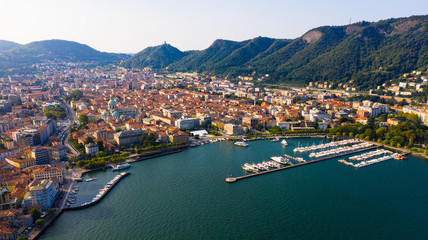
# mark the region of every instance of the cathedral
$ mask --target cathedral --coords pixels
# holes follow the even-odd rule
[[[116,101],[112,98],[111,98],[108,103],[108,109],[104,110],[103,111],[101,115],[103,120],[107,122],[110,121],[116,121],[114,120],[120,121],[124,121],[128,119],[133,118],[138,114],[136,110],[132,107],[128,108],[118,108],[117,105]]]

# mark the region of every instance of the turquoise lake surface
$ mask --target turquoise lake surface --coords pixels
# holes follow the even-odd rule
[[[179,153],[134,163],[128,170],[132,174],[125,178],[98,204],[84,210],[65,212],[46,231],[40,239],[44,240],[65,239],[276,239],[425,239],[428,235],[428,161],[410,155],[405,161],[390,160],[361,168],[355,168],[338,162],[342,157],[241,180],[235,183],[225,183],[225,177],[247,174],[240,167],[245,163],[255,163],[265,161],[271,157],[286,154],[310,159],[307,153],[297,154],[292,151],[293,147],[324,143],[327,139],[288,139],[289,146],[283,147],[280,142],[252,141],[247,148],[235,146],[230,142],[219,142],[185,150]],[[77,204],[90,201],[104,185],[119,173],[110,170],[88,173],[83,178],[96,178],[95,182],[80,182]]]

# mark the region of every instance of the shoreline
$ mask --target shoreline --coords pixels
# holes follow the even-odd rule
[[[53,216],[40,231],[37,235],[30,237],[29,235],[29,239],[38,239],[55,220],[65,211],[73,211],[87,208],[96,205],[107,193],[94,204],[90,204],[85,206],[76,206],[76,207],[60,209],[60,211]],[[181,152],[188,147],[183,147],[185,148],[175,149],[171,151],[161,152],[150,154],[143,156],[133,156],[129,158],[126,162],[132,163],[146,160],[154,158],[173,154]],[[424,158],[428,160],[428,157],[423,155],[423,153],[416,152],[412,151],[402,148],[393,147],[375,142],[363,140],[363,141],[372,143],[377,147],[382,147],[391,149],[415,156]],[[281,138],[326,138],[330,139],[334,137],[332,137],[325,135],[297,135],[290,136],[286,135],[265,137],[257,138],[250,141],[261,140],[269,140],[276,137]],[[90,169],[81,172],[80,179],[84,180],[83,179],[83,175],[86,173],[98,171],[113,167],[110,165],[105,166],[94,169]],[[351,137],[337,137],[337,139],[348,139]],[[244,176],[236,177],[237,179],[242,177],[247,178],[248,174]],[[292,167],[300,166],[302,164],[297,164]],[[275,171],[283,170],[282,168],[280,169],[275,169]],[[134,160],[130,161],[128,160],[134,158]],[[268,173],[267,171],[263,173]],[[115,185],[118,183],[116,181]]]
[[[63,211],[72,211],[79,210],[83,209],[88,208],[97,204],[103,200],[110,191],[124,178],[129,175],[130,175],[130,172],[125,172],[123,175],[119,174],[120,176],[117,181],[115,181],[101,197],[95,201],[91,202],[90,203],[86,205],[82,205],[71,207],[64,208]]]
[[[176,150],[162,152],[154,153],[141,156],[140,155],[136,156],[131,156],[124,162],[127,163],[131,163],[138,162],[154,158],[168,155],[177,153],[182,152],[183,149],[174,149]],[[107,165],[99,167],[92,169],[85,169],[82,171],[81,171],[79,179],[75,181],[83,181],[83,175],[87,173],[98,171],[104,171],[109,168],[112,168],[112,165],[110,164],[108,165]]]
[[[101,201],[106,195],[117,183],[121,181],[123,177],[130,175],[130,172],[120,178],[104,195],[94,203],[83,206],[78,206],[70,208],[58,208],[56,214],[50,218],[39,230],[31,236],[28,236],[28,239],[33,240],[38,239],[55,220],[65,211],[74,211],[84,209],[95,205]],[[183,149],[188,148],[186,147],[169,151],[156,153],[148,154],[144,156],[134,156],[130,158],[138,157],[138,158],[128,162],[130,163],[137,162],[146,160],[158,157],[169,155],[176,153],[182,152]],[[86,170],[80,172],[80,178],[76,179],[71,179],[71,183],[70,189],[77,182],[83,181],[83,175],[86,173],[98,171],[102,170],[106,170],[108,168],[112,168],[111,164],[105,166],[94,169],[90,169]],[[68,190],[64,196],[64,202],[68,194]],[[124,161],[127,162],[129,161]]]

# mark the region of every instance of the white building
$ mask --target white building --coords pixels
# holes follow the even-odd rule
[[[428,126],[428,108],[426,107],[417,107],[408,105],[403,107],[403,111],[404,113],[417,114],[420,120],[424,125]]]
[[[205,130],[200,130],[196,131],[192,131],[191,132],[190,131],[191,135],[195,136],[199,136],[201,138],[206,137],[208,134],[209,133]]]
[[[90,155],[93,156],[97,155],[96,154],[99,150],[98,145],[94,143],[90,143],[85,145],[85,152]]]
[[[226,134],[234,136],[238,135],[242,135],[244,132],[242,128],[242,127],[239,126],[234,124],[225,124],[224,126],[224,130]]]
[[[53,179],[57,179],[60,184],[62,184],[64,179],[64,177],[63,170],[59,167],[44,165],[46,166],[36,167],[32,169],[34,180],[43,180],[47,179],[49,180]]]
[[[199,119],[197,118],[189,118],[187,119],[179,119],[175,121],[175,127],[177,127],[179,129],[186,129],[191,130],[199,127]]]
[[[389,111],[389,106],[385,104],[377,103],[375,103],[370,106],[367,106],[365,103],[363,106],[359,106],[358,109],[358,110],[365,111],[369,112],[371,118],[372,117],[376,117],[384,113],[388,113]]]
[[[302,112],[302,116],[306,117],[305,118],[305,120],[312,122],[321,121],[326,121],[330,119],[331,118],[330,114],[329,114],[317,109],[312,109],[308,111],[310,112]]]
[[[33,206],[37,205],[41,205],[43,211],[44,210],[51,208],[56,198],[56,189],[52,180],[46,180],[38,181],[36,180],[31,183],[29,188],[29,192],[31,195],[31,202]]]
[[[404,88],[406,88],[407,84],[406,82],[400,82],[399,85],[399,87]]]

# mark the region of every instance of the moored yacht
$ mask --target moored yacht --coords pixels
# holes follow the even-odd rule
[[[250,145],[242,141],[240,142],[235,142],[234,145],[244,147],[248,147],[246,146]]]
[[[287,159],[283,157],[279,156],[274,156],[270,158],[272,159],[270,160],[272,160],[279,163],[284,164],[290,164],[290,161]]]
[[[126,164],[120,164],[114,167],[113,166],[113,171],[117,171],[129,168],[130,167],[132,166],[128,163],[124,163]]]

